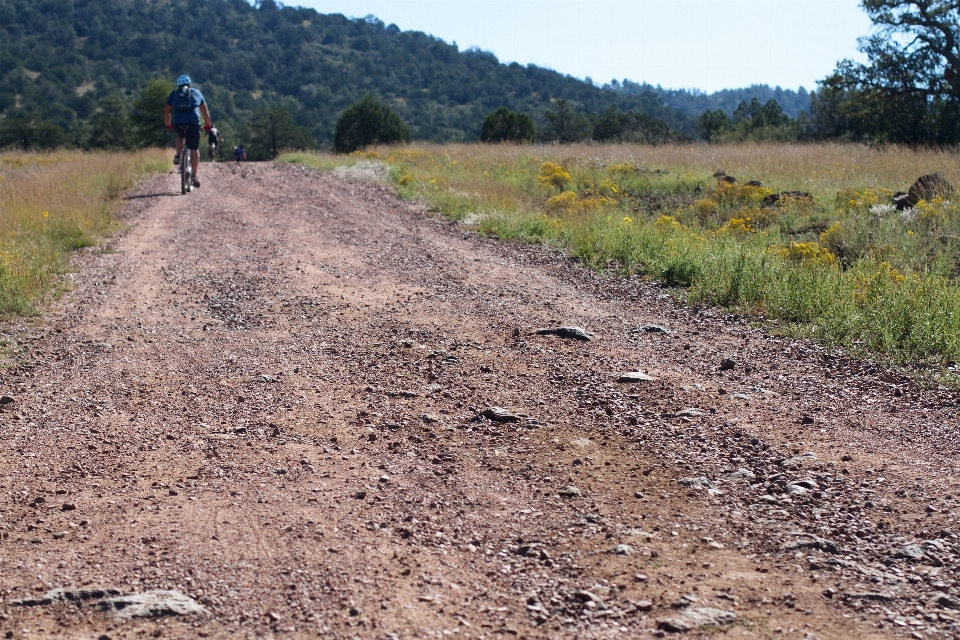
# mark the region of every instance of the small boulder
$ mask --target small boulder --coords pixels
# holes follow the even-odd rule
[[[908,544],[900,548],[895,555],[896,558],[914,561],[919,561],[923,560],[926,554],[923,548],[918,544]]]
[[[591,341],[595,336],[584,329],[580,327],[570,326],[564,327],[538,329],[536,332],[537,335],[554,335],[558,337],[583,341]]]
[[[920,176],[911,186],[907,194],[898,193],[894,195],[893,201],[898,211],[916,206],[922,200],[930,201],[939,196],[949,196],[954,194],[955,190],[951,184],[940,171],[930,174]]]
[[[494,406],[495,407],[490,407],[483,411],[481,415],[489,419],[494,422],[501,423],[513,423],[520,422],[521,418],[518,416],[503,408]]]
[[[713,484],[709,479],[704,476],[700,476],[698,477],[691,477],[681,478],[677,480],[678,484],[695,489],[706,490],[714,488]]]
[[[908,192],[909,197],[915,204],[921,200],[925,200],[929,201],[940,196],[949,196],[953,194],[955,190],[951,184],[941,172],[920,176],[910,188]]]
[[[807,203],[812,203],[813,199],[812,195],[806,192],[798,191],[785,191],[783,192],[770,194],[763,199],[762,206],[765,208],[772,208],[781,206],[792,200]]]

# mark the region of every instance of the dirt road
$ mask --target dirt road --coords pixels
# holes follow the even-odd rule
[[[4,637],[135,638],[411,638],[415,637],[628,638],[717,633],[730,638],[960,637],[958,429],[954,401],[945,390],[921,390],[895,372],[834,357],[806,343],[780,339],[720,311],[679,308],[664,290],[639,280],[596,276],[549,249],[501,245],[397,200],[385,189],[291,166],[250,164],[243,168],[204,165],[202,189],[186,197],[176,195],[173,174],[148,181],[126,203],[127,232],[78,258],[73,289],[41,321],[5,325],[9,366],[2,374],[0,473],[6,492],[0,512],[0,585],[7,603],[0,617]],[[593,340],[536,332],[569,325],[584,328]]]

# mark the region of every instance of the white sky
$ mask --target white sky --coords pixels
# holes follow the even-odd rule
[[[312,7],[323,13],[341,13],[349,17],[375,16],[404,30],[422,31],[456,44],[463,50],[473,45],[492,52],[503,62],[532,63],[580,78],[590,77],[599,84],[626,78],[669,88],[695,88],[707,91],[761,84],[793,89],[803,86],[814,90],[816,81],[828,75],[842,58],[863,59],[856,50],[857,38],[868,34],[871,25],[857,0],[285,0],[285,5]]]

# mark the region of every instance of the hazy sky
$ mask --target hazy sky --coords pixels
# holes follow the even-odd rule
[[[312,7],[323,13],[341,13],[349,17],[375,16],[404,30],[422,31],[457,44],[461,50],[474,46],[493,52],[502,62],[532,63],[581,78],[591,77],[597,84],[627,78],[669,88],[697,88],[707,91],[761,84],[795,89],[801,86],[811,89],[843,58],[862,59],[856,50],[857,38],[869,33],[870,22],[855,0],[285,0],[285,5]]]

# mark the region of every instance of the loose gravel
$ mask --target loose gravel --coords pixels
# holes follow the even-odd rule
[[[79,254],[70,291],[41,318],[2,326],[7,366],[0,374],[0,472],[8,494],[0,510],[0,631],[8,637],[412,638],[416,637],[631,638],[719,634],[733,638],[960,638],[960,486],[956,395],[946,388],[919,388],[903,373],[785,338],[716,309],[684,307],[650,281],[593,274],[553,249],[498,243],[397,199],[384,187],[282,164],[204,165],[203,189],[176,196],[174,174],[144,182],[123,210],[129,229],[106,245]]]

